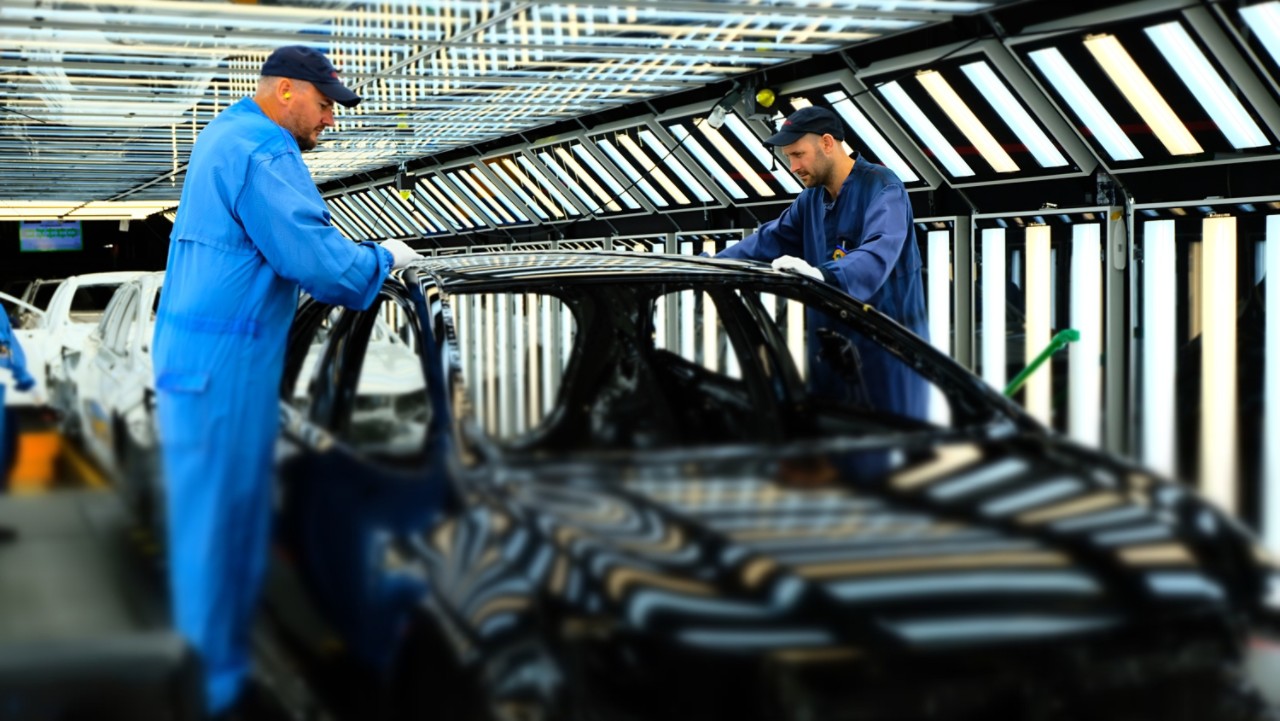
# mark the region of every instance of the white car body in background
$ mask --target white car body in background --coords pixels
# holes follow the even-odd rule
[[[47,307],[43,309],[10,297],[33,315],[32,319],[14,332],[25,353],[29,370],[36,380],[36,386],[32,391],[22,392],[12,391],[6,394],[5,405],[28,406],[33,405],[33,391],[42,393],[51,405],[60,410],[72,425],[76,410],[74,402],[74,380],[67,376],[63,359],[66,354],[79,353],[85,340],[100,320],[110,297],[121,284],[142,275],[142,270],[84,274],[67,278],[59,284]]]
[[[146,492],[145,486],[156,482],[154,468],[155,430],[152,407],[154,382],[151,350],[158,300],[164,277],[163,271],[141,275],[122,284],[116,291],[98,324],[86,338],[81,354],[67,354],[67,372],[73,375],[77,389],[79,428],[84,447],[105,471],[116,479],[125,493]]]

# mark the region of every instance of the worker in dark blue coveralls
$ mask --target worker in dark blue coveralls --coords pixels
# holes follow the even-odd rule
[[[28,371],[24,352],[16,336],[13,332],[7,313],[0,308],[0,369],[6,369],[11,373],[17,390],[26,391],[35,387],[37,381]],[[18,431],[16,413],[9,407],[5,405],[5,384],[0,381],[0,493],[7,490],[9,478],[16,460]],[[17,535],[15,530],[4,526],[0,526],[0,542],[15,540]],[[43,401],[37,397],[35,405],[42,405]]]
[[[772,262],[773,267],[829,283],[881,311],[920,336],[928,338],[919,249],[915,240],[913,214],[904,185],[892,171],[859,156],[851,157],[843,150],[844,125],[832,111],[818,107],[810,107],[795,111],[765,143],[780,148],[790,161],[790,168],[807,187],[777,219],[767,222],[751,235],[716,256]],[[927,388],[922,377],[874,343],[858,335],[852,339],[859,352],[867,397],[873,408],[921,419],[927,418]],[[810,317],[811,386],[821,386],[834,380],[833,372],[816,358],[815,319]]]
[[[167,483],[168,551],[174,622],[200,656],[205,675],[206,703],[211,716],[230,713],[243,688],[249,665],[249,635],[268,554],[274,448],[285,347],[300,288],[322,301],[360,310],[369,308],[389,271],[419,257],[402,241],[352,243],[337,232],[300,153],[315,148],[322,131],[335,125],[334,103],[354,108],[361,98],[343,84],[325,55],[305,46],[277,48],[264,63],[255,95],[232,104],[200,133],[189,160],[169,250],[166,279],[155,330],[154,358],[163,471]]]

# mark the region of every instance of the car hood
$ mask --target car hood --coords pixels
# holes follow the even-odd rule
[[[1050,437],[1030,435],[993,440],[960,440],[913,450],[907,445],[774,449],[715,460],[656,458],[640,462],[560,464],[506,477],[497,484],[506,505],[555,555],[541,580],[546,591],[587,615],[610,614],[621,627],[651,636],[665,634],[691,645],[737,650],[876,645],[905,648],[952,647],[997,641],[1037,640],[1197,619],[1225,619],[1260,595],[1265,572],[1247,533],[1190,491]]]

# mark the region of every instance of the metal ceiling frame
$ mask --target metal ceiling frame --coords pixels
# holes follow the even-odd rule
[[[307,160],[318,183],[345,179],[642,100],[685,91],[892,33],[987,9],[1011,0],[706,0],[587,2],[476,0],[285,0],[273,5],[191,0],[6,0],[0,12],[0,171],[21,180],[0,190],[0,212],[35,201],[62,201],[47,218],[83,216],[90,203],[145,202],[160,210],[175,206],[194,137],[220,110],[252,92],[260,63],[275,46],[300,43],[325,48],[350,85],[367,96],[361,107],[340,113],[337,127]],[[57,183],[38,171],[57,166]]]
[[[1166,0],[1141,0],[1135,2],[1030,27],[1018,37],[1005,39],[1003,43],[1017,63],[1039,90],[1043,100],[1054,107],[1070,133],[1088,148],[1088,143],[1071,122],[1068,111],[1060,107],[1053,93],[1013,50],[1019,46],[1082,31],[1086,26],[1103,30],[1109,25],[1131,21],[1147,16],[1177,11],[1228,73],[1228,78],[1237,85],[1246,100],[1275,136],[1280,136],[1280,106],[1259,77],[1267,74],[1248,68],[1248,63],[1205,7],[1177,5]],[[1134,166],[1116,166],[1102,153],[1096,153],[1090,148],[1100,167],[1115,176],[1157,171],[1269,161],[1277,159],[1275,153],[1180,162],[1155,162]],[[1225,26],[1233,26],[1224,16],[1220,16]]]

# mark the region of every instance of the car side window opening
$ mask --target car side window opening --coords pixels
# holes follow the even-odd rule
[[[421,354],[422,348],[413,316],[399,300],[382,296],[370,310],[362,312],[350,332],[345,335],[346,347],[335,352],[334,357],[350,368],[338,371],[338,379],[354,378],[354,396],[347,393],[344,402],[338,404],[332,428],[335,436],[358,454],[393,463],[414,463],[425,448],[426,433],[431,412]],[[372,324],[360,333],[363,324]]]
[[[122,312],[118,313],[115,324],[108,337],[109,346],[112,352],[119,356],[127,354],[135,325],[134,321],[137,315],[139,300],[139,292],[133,287],[127,289],[128,296]]]
[[[85,324],[99,322],[118,285],[84,285],[76,289],[72,297],[69,310],[69,317],[72,322]]]
[[[470,293],[455,295],[452,303],[458,355],[467,397],[475,420],[486,435],[499,440],[510,440],[539,429],[555,407],[571,354],[576,344],[579,324],[572,307],[555,295],[539,293]]]
[[[118,307],[126,303],[126,293],[118,292],[113,296],[97,326],[90,335],[97,338],[104,346],[111,347],[115,331],[119,324],[120,313]]]
[[[917,371],[912,363],[888,354],[879,354],[878,366],[867,363],[864,357],[868,348],[887,348],[893,342],[856,322],[854,314],[841,312],[812,298],[795,296],[789,288],[773,292],[743,292],[744,298],[753,296],[763,324],[772,326],[770,333],[784,339],[802,385],[799,403],[816,411],[810,418],[818,424],[815,430],[821,430],[823,423],[837,417],[862,416],[905,428],[924,422],[936,427],[949,428],[968,422],[987,419],[970,418],[972,403],[956,405],[962,400],[958,390],[946,388]],[[877,408],[871,401],[867,389],[890,366],[923,382],[927,390],[928,410],[925,418],[908,418],[897,416],[888,408]]]

